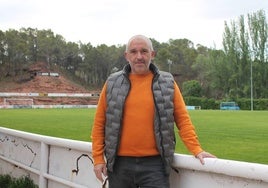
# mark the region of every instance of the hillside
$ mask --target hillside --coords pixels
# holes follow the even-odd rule
[[[34,104],[78,104],[82,105],[96,103],[96,99],[83,98],[79,98],[49,97],[45,97],[47,93],[91,93],[95,91],[90,91],[66,78],[56,67],[54,70],[49,70],[47,64],[43,62],[39,62],[34,64],[33,64],[24,70],[22,75],[0,82],[0,92],[4,92],[27,93],[40,93],[45,95],[42,97],[34,97]],[[47,75],[47,73],[53,73],[54,76]],[[4,100],[0,98],[0,104]]]

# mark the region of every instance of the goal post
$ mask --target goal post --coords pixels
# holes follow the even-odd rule
[[[4,98],[4,106],[8,106],[9,105],[14,106],[14,108],[31,108],[34,104],[34,100],[29,98]]]
[[[201,106],[187,106],[189,105],[186,106],[187,110],[201,110]]]

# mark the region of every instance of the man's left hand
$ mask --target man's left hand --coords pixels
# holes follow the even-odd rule
[[[217,157],[205,151],[203,151],[201,152],[195,156],[196,158],[200,160],[201,164],[204,165],[205,163],[204,158],[217,158]]]

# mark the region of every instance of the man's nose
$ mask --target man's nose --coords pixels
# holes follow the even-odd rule
[[[142,58],[142,53],[141,52],[137,52],[137,58]]]

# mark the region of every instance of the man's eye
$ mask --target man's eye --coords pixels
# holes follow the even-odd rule
[[[144,49],[145,50],[142,50],[143,55],[144,53],[148,53],[148,50]]]
[[[145,49],[138,51],[136,50],[130,50],[130,53],[133,54],[137,54],[139,52],[142,54],[145,54],[149,52],[147,49]]]

